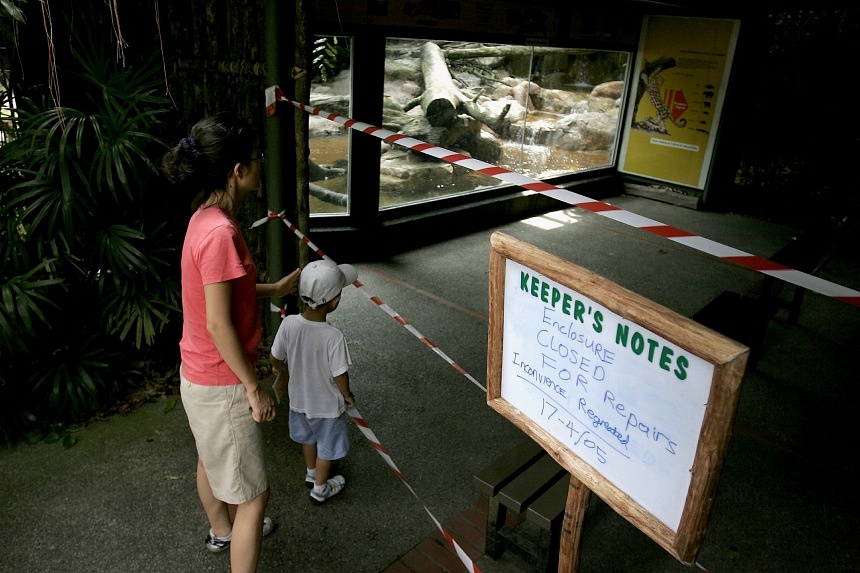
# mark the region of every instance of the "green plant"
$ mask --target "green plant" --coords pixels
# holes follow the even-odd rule
[[[313,43],[312,54],[312,63],[315,73],[323,83],[333,80],[339,71],[349,66],[350,53],[348,46],[345,38],[339,38],[336,36],[323,36],[315,39]]]
[[[54,444],[62,440],[62,445],[63,449],[69,449],[73,447],[77,444],[78,440],[64,424],[50,424],[46,429],[38,428],[32,430],[25,435],[24,440],[27,444],[32,445],[41,442],[48,444]]]
[[[45,102],[24,102],[18,110],[10,141],[2,147],[0,162],[0,391],[2,434],[8,440],[32,427],[54,422],[80,421],[118,397],[136,382],[137,373],[130,365],[156,341],[156,337],[179,312],[179,282],[176,273],[179,239],[165,222],[163,198],[154,195],[157,167],[151,158],[159,156],[166,147],[156,134],[170,101],[156,94],[161,85],[158,65],[120,67],[106,53],[90,46],[74,51],[78,64],[77,107],[56,108]]]
[[[10,38],[14,38],[15,34],[15,28],[16,24],[23,24],[25,20],[23,13],[13,0],[0,0],[0,37]]]

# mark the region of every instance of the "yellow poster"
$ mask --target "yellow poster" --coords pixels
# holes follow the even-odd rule
[[[618,169],[623,172],[700,189],[705,187],[721,110],[738,33],[740,21],[673,17],[649,17],[644,20],[638,56],[631,85],[636,87],[629,105]]]

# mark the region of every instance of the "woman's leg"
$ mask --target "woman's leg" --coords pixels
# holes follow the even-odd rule
[[[198,457],[197,472],[197,488],[199,497],[210,524],[213,534],[218,537],[225,537],[230,534],[232,528],[230,515],[227,504],[215,498],[212,492],[202,461]]]
[[[263,494],[247,502],[238,505],[232,531],[231,556],[231,573],[256,573],[261,550],[263,523],[270,490],[266,490]]]

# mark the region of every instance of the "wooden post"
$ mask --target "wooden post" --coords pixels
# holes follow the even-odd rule
[[[559,550],[558,573],[577,573],[579,569],[582,535],[585,516],[589,503],[591,491],[579,480],[571,474],[567,501],[561,533]]]
[[[289,220],[294,221],[295,166],[294,153],[294,118],[287,108],[283,112],[265,120],[265,180],[266,206],[276,213],[284,212]],[[286,3],[281,0],[265,0],[265,38],[266,86],[279,85],[285,88],[289,85],[292,63],[292,37],[281,33],[285,29],[293,29],[294,11],[286,9]],[[271,222],[266,225],[268,279],[278,280],[296,267],[299,249],[304,246],[289,232],[285,225]],[[279,328],[281,316],[266,309],[268,319],[265,323],[264,336],[273,335]],[[288,314],[297,311],[296,297],[288,296],[271,302],[279,306],[286,305]]]
[[[297,227],[305,235],[309,234],[310,209],[309,202],[309,116],[304,110],[294,107],[295,127],[296,196]],[[309,102],[312,75],[309,45],[312,34],[310,27],[310,16],[304,0],[295,0],[295,39],[294,100],[300,102]],[[299,266],[304,267],[309,261],[309,250],[301,247],[298,254]]]

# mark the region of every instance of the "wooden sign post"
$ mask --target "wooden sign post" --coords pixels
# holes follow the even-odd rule
[[[577,572],[583,521],[591,491],[684,564],[692,564],[703,539],[730,434],[749,348],[569,262],[506,235],[495,232],[491,239],[489,288],[490,320],[488,343],[488,404],[524,431],[572,474],[560,547],[559,572]]]

